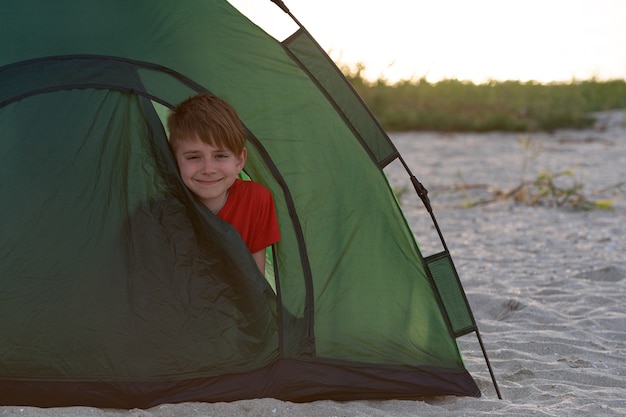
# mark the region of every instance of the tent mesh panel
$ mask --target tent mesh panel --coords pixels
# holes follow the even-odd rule
[[[456,270],[454,266],[449,252],[445,251],[426,258],[426,263],[431,273],[436,288],[442,300],[444,308],[448,316],[454,336],[458,337],[476,330],[476,324]]]

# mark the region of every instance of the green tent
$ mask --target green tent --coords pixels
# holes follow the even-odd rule
[[[266,397],[295,401],[322,399],[412,398],[430,395],[481,395],[464,366],[455,338],[477,330],[447,251],[424,259],[382,169],[401,156],[333,63],[302,27],[282,42],[270,36],[224,0],[57,0],[29,0],[5,3],[0,18],[0,194],[0,404],[30,404],[39,406],[88,405],[107,407],[147,407],[166,402],[231,400]],[[164,122],[168,108],[203,90],[223,97],[236,108],[250,134],[245,174],[273,191],[283,239],[268,252],[270,267],[263,277],[234,229],[198,204],[184,187],[168,149]],[[413,176],[417,191],[425,193]]]

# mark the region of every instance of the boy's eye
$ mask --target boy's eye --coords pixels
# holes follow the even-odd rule
[[[224,159],[229,157],[229,154],[225,153],[218,153],[220,154],[216,154],[215,157],[217,159]]]
[[[201,158],[197,155],[188,155],[187,157],[186,155],[186,160],[193,160]]]

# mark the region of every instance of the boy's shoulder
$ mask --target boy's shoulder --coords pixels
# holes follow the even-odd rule
[[[234,191],[238,193],[242,192],[243,193],[249,193],[262,195],[265,194],[270,194],[270,191],[263,185],[259,183],[249,180],[245,180],[238,178],[235,181],[235,182],[231,188],[231,192]]]

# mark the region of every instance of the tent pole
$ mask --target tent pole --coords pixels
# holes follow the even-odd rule
[[[283,1],[281,0],[269,0],[271,1],[275,4],[283,11],[292,18],[295,23],[302,29],[304,29],[304,27],[298,20],[290,11]]]
[[[400,154],[399,159],[401,163],[404,167],[410,178],[410,180],[416,192],[422,201],[430,216],[438,234],[444,250],[448,251],[447,245],[444,238],[439,226],[436,220],[428,195],[428,191],[418,179],[414,175],[404,160]]]
[[[477,326],[475,328],[475,333],[479,342],[480,346],[481,349],[489,371],[493,384],[498,397],[498,399],[502,400],[502,397],[497,383],[495,377],[493,370],[487,355],[486,350],[485,348]]]
[[[414,175],[402,157],[399,155],[399,159],[407,172],[414,187],[416,192],[422,201],[425,207],[429,213],[439,236],[443,247],[446,252],[449,252],[442,233],[434,215],[434,214],[428,195],[428,191]],[[493,370],[489,360],[477,325],[474,325],[474,329],[489,372],[496,392],[499,399],[503,399],[502,398]],[[472,321],[476,322],[472,317]]]

